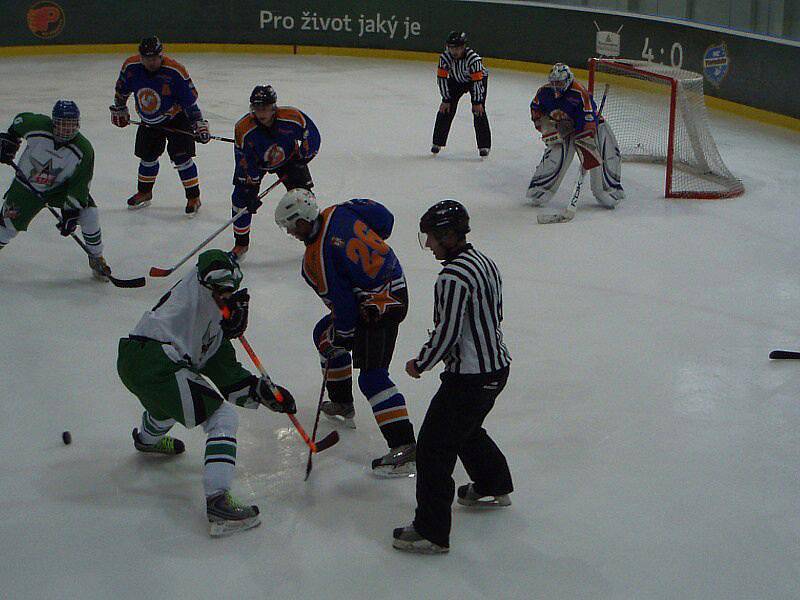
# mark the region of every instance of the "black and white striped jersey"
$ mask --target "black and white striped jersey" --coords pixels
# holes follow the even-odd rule
[[[447,83],[448,78],[460,84],[470,84],[470,92],[472,104],[484,103],[486,95],[486,79],[489,71],[483,66],[481,57],[472,49],[467,47],[462,58],[454,59],[447,50],[441,54],[437,71],[437,81],[442,99],[446,102],[451,99]]]
[[[478,374],[495,372],[509,366],[511,357],[503,341],[501,323],[503,318],[502,295],[502,280],[499,270],[492,260],[468,244],[455,258],[446,262],[437,279],[434,296],[434,320],[435,328],[416,359],[416,365],[420,371],[429,370],[440,361],[444,361],[446,371],[458,374]]]

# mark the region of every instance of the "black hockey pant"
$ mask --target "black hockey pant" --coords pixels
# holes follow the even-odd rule
[[[433,136],[433,144],[442,147],[446,145],[452,122],[455,116],[459,101],[463,95],[469,92],[470,84],[461,84],[453,82],[449,80],[448,85],[451,99],[450,104],[450,109],[447,113],[437,112]],[[491,148],[491,135],[488,118],[484,106],[484,110],[483,114],[479,116],[473,115],[473,120],[478,148]],[[488,77],[486,83],[488,89]]]
[[[485,495],[509,494],[513,491],[512,479],[505,456],[483,428],[483,421],[494,406],[495,400],[505,386],[509,372],[507,368],[492,374],[484,375],[464,375],[442,374],[442,384],[432,400],[418,435],[416,460],[417,466],[416,488],[417,506],[414,523],[415,530],[425,538],[439,545],[448,546],[451,526],[451,507],[454,497],[455,486],[452,476],[456,458],[460,458],[478,493]]]

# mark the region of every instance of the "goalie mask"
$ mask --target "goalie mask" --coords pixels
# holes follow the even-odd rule
[[[59,99],[55,104],[52,111],[53,136],[58,143],[65,143],[71,140],[78,134],[80,127],[80,112],[77,105],[74,101],[63,99]]]
[[[556,63],[552,68],[548,76],[549,83],[556,93],[556,97],[566,92],[570,87],[574,81],[574,77],[569,67],[562,63]]]
[[[227,253],[218,249],[212,249],[201,253],[197,263],[198,279],[201,285],[214,292],[220,293],[227,292],[235,292],[239,287],[243,278],[241,270],[237,262]]]

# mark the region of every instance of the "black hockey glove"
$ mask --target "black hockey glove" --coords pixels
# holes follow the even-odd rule
[[[228,317],[223,319],[220,324],[221,328],[226,339],[232,339],[237,338],[243,334],[246,330],[248,322],[249,304],[249,294],[247,289],[243,288],[235,293],[229,298],[225,300],[225,304],[230,313]]]
[[[199,143],[206,144],[210,142],[211,138],[209,128],[208,121],[201,119],[192,124],[192,128],[196,139]]]
[[[80,209],[70,208],[61,208],[61,219],[56,225],[57,228],[62,236],[67,237],[74,233],[77,228],[80,213]]]
[[[245,195],[244,197],[248,211],[251,215],[255,215],[263,203],[258,197],[259,193],[259,186],[247,186],[245,189]]]
[[[332,325],[322,334],[318,344],[318,351],[326,360],[330,360],[344,352],[351,351],[353,344],[353,338],[342,336],[336,332]]]
[[[256,379],[251,386],[250,394],[251,398],[275,412],[291,414],[296,414],[296,403],[291,393],[285,388],[281,386],[275,386],[281,397],[280,401],[273,393],[270,385],[271,381],[264,377],[260,379]]]
[[[20,140],[10,133],[4,132],[0,132],[0,163],[8,164],[11,165],[15,157],[16,153],[20,146]]]

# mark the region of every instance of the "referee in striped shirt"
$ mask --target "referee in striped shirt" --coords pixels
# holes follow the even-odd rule
[[[432,399],[418,436],[417,447],[416,515],[412,525],[394,530],[394,548],[419,553],[440,553],[448,551],[452,504],[455,488],[452,476],[457,457],[461,460],[472,482],[458,488],[458,504],[470,506],[507,506],[511,503],[508,495],[514,490],[506,458],[483,427],[483,422],[506,384],[511,358],[502,338],[502,281],[495,262],[467,242],[466,235],[470,230],[468,212],[458,201],[447,199],[432,206],[420,219],[420,239],[444,265],[435,285],[434,310],[435,328],[417,356],[406,363],[406,372],[415,379],[442,360],[445,366],[439,389]]]
[[[491,134],[485,107],[488,78],[488,72],[483,66],[481,57],[473,49],[466,46],[466,32],[451,31],[446,40],[446,50],[440,56],[437,72],[437,82],[442,99],[435,122],[431,152],[437,154],[446,144],[450,129],[460,99],[466,92],[470,92],[477,145],[481,157],[488,156],[491,146]]]

